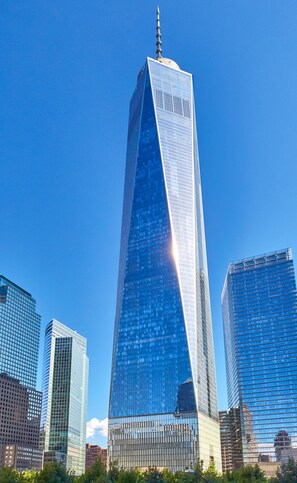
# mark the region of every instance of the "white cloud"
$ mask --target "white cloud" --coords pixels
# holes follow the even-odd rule
[[[87,439],[93,437],[98,430],[99,435],[104,436],[102,437],[107,437],[108,433],[108,418],[106,418],[102,420],[100,420],[96,418],[92,418],[91,420],[87,422],[87,428],[86,433]]]

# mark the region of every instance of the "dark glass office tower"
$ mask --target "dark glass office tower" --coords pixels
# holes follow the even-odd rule
[[[192,75],[180,69],[174,61],[161,57],[159,42],[156,59],[148,58],[138,76],[137,85],[131,101],[129,124],[120,259],[109,412],[109,457],[124,467],[167,467],[176,470],[194,466],[199,458],[204,460],[206,467],[211,460],[221,467],[219,431],[212,331],[198,153]]]
[[[87,395],[88,389],[88,373],[89,361],[86,353],[87,347],[87,342],[85,338],[53,318],[46,327],[45,338],[43,380],[43,401],[41,427],[41,438],[44,451],[44,461],[48,463],[55,461],[65,464],[68,469],[80,476],[85,470]]]
[[[243,463],[259,464],[268,471],[275,464],[290,455],[296,457],[297,439],[297,386],[296,382],[297,366],[297,302],[295,276],[291,248],[231,263],[228,269],[222,297],[229,408],[239,408],[240,412]]]
[[[41,318],[36,312],[36,302],[29,293],[3,276],[0,276],[0,466],[13,466],[19,470],[42,467],[42,453],[39,449],[39,438],[42,394],[36,390],[40,328]]]

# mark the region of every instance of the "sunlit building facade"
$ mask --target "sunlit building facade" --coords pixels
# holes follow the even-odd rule
[[[241,450],[244,464],[259,464],[265,471],[276,467],[275,463],[280,462],[297,448],[297,387],[296,383],[297,365],[297,300],[294,268],[291,248],[238,261],[229,265],[222,295],[222,299],[227,373],[228,401],[230,408],[239,408],[241,425]]]
[[[55,461],[62,463],[69,469],[73,471],[78,475],[83,473],[85,469],[86,414],[87,410],[88,370],[88,358],[86,354],[87,342],[85,338],[53,318],[47,326],[45,332],[44,366],[43,373],[43,396],[41,430],[41,444],[44,450],[44,463]]]
[[[38,364],[40,329],[41,320],[40,315],[36,313],[36,302],[31,294],[5,277],[0,275],[0,466],[11,466],[20,471],[33,468],[38,469],[42,468],[42,452],[39,448],[39,437],[42,395],[36,388]]]
[[[161,57],[160,52],[156,59],[148,58],[140,72],[130,106],[127,156],[117,300],[109,412],[109,458],[125,468],[155,466],[161,468],[166,467],[177,470],[193,467],[200,457],[207,467],[212,460],[221,469],[220,442],[212,330],[197,140],[192,75],[180,69],[174,61]]]

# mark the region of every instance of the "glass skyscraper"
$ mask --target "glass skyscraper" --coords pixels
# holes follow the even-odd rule
[[[197,140],[192,75],[180,69],[174,61],[162,57],[160,50],[160,34],[156,59],[148,58],[138,76],[137,85],[131,101],[130,110],[119,272],[109,411],[109,457],[124,467],[168,467],[175,471],[194,466],[200,457],[207,467],[212,460],[220,470],[221,460],[212,329]]]
[[[36,302],[29,293],[5,277],[0,275],[0,466],[13,466],[19,470],[42,467],[42,453],[39,448],[39,436],[42,394],[36,388],[41,317],[36,312]]]
[[[296,457],[297,439],[297,386],[296,382],[297,366],[297,299],[295,278],[291,248],[234,262],[229,265],[222,295],[222,299],[229,408],[238,408],[241,428],[241,445],[239,449],[243,464],[258,464],[267,470],[290,455]]]
[[[68,469],[72,470],[77,474],[82,474],[85,469],[86,416],[87,406],[88,374],[88,358],[86,354],[87,342],[85,338],[53,318],[47,326],[45,332],[44,366],[43,373],[43,397],[41,430],[42,444],[44,451],[44,462],[59,461],[66,465]]]

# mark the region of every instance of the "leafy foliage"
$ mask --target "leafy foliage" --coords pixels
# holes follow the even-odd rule
[[[78,482],[81,483],[107,483],[111,480],[109,480],[105,466],[102,463],[100,458],[98,458],[91,468],[88,469],[85,473],[85,474],[80,477],[77,478]]]
[[[143,471],[136,469],[125,470],[119,467],[116,462],[110,463],[108,472],[99,458],[90,469],[80,476],[76,476],[62,465],[58,463],[53,463],[45,466],[43,470],[38,472],[34,470],[20,473],[11,468],[0,468],[0,483],[200,483],[204,482],[215,483],[297,483],[297,462],[293,460],[289,460],[289,462],[280,466],[275,477],[268,480],[258,465],[254,466],[245,466],[236,471],[224,475],[220,475],[212,462],[207,469],[204,469],[203,461],[199,461],[194,469],[190,469],[174,473],[166,468],[162,471],[154,467]]]
[[[294,459],[289,459],[288,463],[282,463],[277,472],[276,478],[274,478],[270,481],[273,483],[293,483],[297,482],[297,463]]]
[[[144,472],[143,476],[146,483],[163,483],[164,481],[162,472],[160,472],[157,468],[153,467]]]
[[[142,472],[137,469],[125,470],[121,469],[123,470],[120,470],[118,478],[117,483],[139,483],[143,481],[143,476]]]
[[[110,462],[109,465],[108,477],[110,482],[112,483],[116,483],[119,477],[120,470],[116,461],[114,462]]]
[[[65,466],[59,463],[53,463],[45,465],[42,471],[36,473],[35,480],[34,478],[34,483],[73,483],[75,479],[74,474],[65,468]]]
[[[34,483],[38,480],[36,480],[37,476],[37,471],[35,470],[25,470],[21,475],[21,479],[22,483]]]
[[[0,482],[3,483],[18,483],[22,482],[21,477],[18,472],[11,468],[6,467],[4,468],[0,468]]]
[[[220,480],[223,481],[235,483],[255,483],[268,482],[268,480],[263,472],[258,465],[253,466],[249,465],[241,468],[237,471],[229,473],[225,476],[225,480]]]

